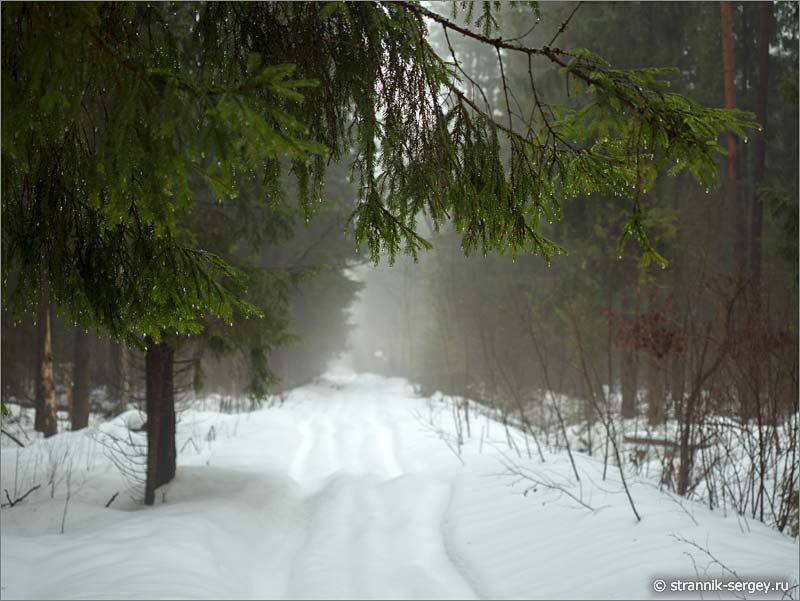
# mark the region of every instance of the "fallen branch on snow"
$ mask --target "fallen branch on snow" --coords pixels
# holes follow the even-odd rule
[[[2,504],[2,507],[12,507],[24,500],[26,497],[36,490],[40,488],[39,483],[30,489],[24,494],[20,497],[14,500],[11,499],[7,489],[4,489],[5,494],[7,499],[8,499],[8,503]]]
[[[25,446],[20,440],[10,433],[4,429],[0,429],[0,433],[4,434],[8,437],[19,446],[24,448]]]

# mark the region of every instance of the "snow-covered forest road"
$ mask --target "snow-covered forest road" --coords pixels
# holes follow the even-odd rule
[[[332,376],[317,387],[318,398],[305,402],[298,424],[299,442],[288,473],[299,486],[303,498],[299,528],[289,550],[288,581],[285,596],[296,598],[320,596],[375,598],[387,596],[403,598],[442,597],[473,598],[477,596],[449,550],[446,516],[453,495],[454,479],[443,477],[423,457],[440,449],[426,438],[418,439],[414,419],[403,405],[402,390],[392,391],[383,402],[368,385],[375,381]]]
[[[2,509],[2,598],[530,598],[651,597],[654,578],[694,577],[696,569],[710,577],[730,577],[700,546],[743,579],[797,579],[797,544],[762,525],[677,499],[634,477],[631,490],[644,521],[636,523],[614,471],[602,481],[602,458],[577,457],[583,485],[575,484],[568,458],[561,453],[528,458],[521,435],[517,435],[520,454],[509,450],[503,425],[473,414],[470,437],[457,457],[450,406],[440,401],[416,397],[406,381],[339,372],[292,392],[283,405],[236,416],[193,408],[182,413],[178,432],[179,468],[177,479],[160,490],[156,506],[146,509],[130,499],[97,434],[67,433],[22,449],[2,448],[2,488],[22,490],[38,482],[43,487],[15,507]],[[563,492],[543,485],[523,495],[532,482],[515,483],[503,465],[509,459],[549,485],[564,488],[595,510],[584,508]],[[118,431],[135,416],[132,411],[100,429]],[[109,508],[103,507],[115,491],[122,491]],[[48,475],[55,471],[55,487],[47,486]]]

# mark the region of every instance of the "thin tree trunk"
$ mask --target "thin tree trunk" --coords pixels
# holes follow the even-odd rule
[[[64,370],[62,380],[65,391],[67,409],[70,420],[72,420],[73,410],[73,396],[74,386],[69,374],[67,370]]]
[[[631,349],[623,348],[622,351],[620,375],[622,398],[621,414],[623,418],[632,418],[636,417],[637,411],[637,355],[635,350]],[[623,295],[623,317],[628,318],[630,311],[630,299],[627,295]]]
[[[681,352],[673,354],[670,366],[670,393],[672,400],[673,406],[678,407],[682,407],[685,390],[686,364],[686,358],[685,354]]]
[[[127,411],[130,400],[130,372],[129,367],[130,353],[127,345],[123,343],[119,347],[119,379],[120,387],[118,408],[119,412]]]
[[[112,339],[109,343],[110,354],[114,357],[115,366],[114,375],[115,379],[114,390],[117,402],[116,404],[115,413],[119,414],[127,410],[130,399],[130,380],[129,357],[130,353],[127,345],[123,342],[119,342]]]
[[[683,399],[685,391],[686,365],[686,355],[681,348],[674,347],[672,353],[669,368],[669,395],[677,415],[683,406]],[[687,288],[684,274],[684,259],[679,253],[671,265],[673,279],[671,285],[677,301]],[[684,193],[686,180],[679,176],[674,179],[672,187],[673,207],[677,214],[681,214],[685,209],[685,199],[687,195]],[[686,309],[684,307],[684,301],[678,301],[675,308],[677,313],[684,314],[680,326],[681,331],[685,331],[687,327]],[[678,247],[686,246],[689,242],[679,232],[677,241]],[[687,268],[692,264],[689,260]]]
[[[74,368],[73,381],[73,401],[71,415],[71,429],[75,431],[87,427],[90,409],[89,394],[89,365],[90,359],[89,336],[82,328],[78,327],[75,332],[74,347],[74,357],[73,364]]]
[[[654,357],[649,357],[647,362],[648,368],[648,420],[651,425],[656,425],[662,423],[665,417],[664,396],[664,385],[663,372],[660,360]]]
[[[52,310],[49,293],[49,282],[44,274],[41,279],[40,295],[38,308],[37,329],[39,368],[36,396],[36,405],[35,428],[47,437],[54,435],[58,432],[57,417],[57,407],[54,378],[52,347]]]
[[[174,350],[162,334],[162,341],[157,344],[151,339],[147,338],[146,365],[146,400],[148,444],[147,469],[145,488],[145,504],[152,505],[155,499],[155,489],[173,479],[176,470],[175,421],[175,404],[173,380]]]
[[[756,118],[761,126],[755,141],[755,157],[754,182],[751,209],[750,276],[754,291],[756,310],[760,312],[761,296],[760,290],[761,276],[761,254],[763,219],[763,208],[759,192],[759,188],[763,182],[765,174],[767,111],[769,71],[769,41],[773,7],[771,2],[762,2],[760,6],[759,20],[758,63],[759,84],[756,112]],[[753,368],[753,397],[758,425],[759,457],[759,476],[760,486],[758,495],[760,512],[759,519],[764,522],[764,507],[766,466],[763,417],[761,395],[762,367],[757,361]]]
[[[35,412],[34,427],[35,431],[42,432],[43,430],[42,424],[44,416],[44,389],[42,385],[42,373],[43,353],[46,324],[46,315],[49,308],[45,308],[43,294],[41,288],[37,308],[37,313],[35,323],[36,340],[34,362],[34,404]],[[40,286],[43,286],[43,278],[41,278]]]
[[[733,43],[732,28],[732,15],[731,4],[729,0],[720,0],[722,47],[724,96],[725,106],[730,109],[736,108],[734,77]],[[735,135],[732,131],[728,131],[727,139],[728,159],[728,175],[731,180],[736,180],[736,166],[737,144]]]
[[[636,398],[637,390],[635,353],[630,350],[622,350],[621,375],[622,400],[621,413],[623,418],[632,418],[636,417]]]
[[[607,398],[610,402],[612,396],[614,380],[613,375],[613,337],[612,318],[611,318],[613,307],[613,286],[608,286],[608,305],[607,309],[608,313],[607,326],[607,347],[606,351],[607,367],[607,379],[608,391]],[[611,280],[611,274],[612,270],[609,268],[609,280]]]
[[[761,267],[763,216],[763,206],[758,192],[759,186],[763,183],[765,170],[767,112],[769,65],[769,43],[772,14],[772,2],[763,2],[759,4],[760,10],[758,58],[759,87],[756,111],[756,119],[762,128],[756,133],[755,146],[755,153],[754,186],[751,209],[750,275],[754,286],[759,287],[761,276]]]
[[[687,414],[683,418],[683,422],[680,427],[679,452],[679,463],[678,472],[676,480],[676,491],[678,495],[685,496],[691,483],[690,478],[693,466],[694,458],[694,448],[692,444],[693,426],[692,406],[696,401],[694,396],[687,400]]]

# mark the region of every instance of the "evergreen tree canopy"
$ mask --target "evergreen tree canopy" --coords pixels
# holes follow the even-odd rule
[[[11,273],[17,283],[7,296],[19,310],[34,307],[41,282],[48,280],[53,300],[76,322],[106,328],[112,335],[138,341],[143,334],[157,339],[165,327],[180,333],[198,333],[205,317],[258,313],[245,299],[246,275],[197,241],[183,225],[202,185],[216,202],[240,202],[252,182],[260,182],[260,203],[283,203],[283,172],[294,175],[304,214],[309,218],[325,198],[322,183],[326,163],[352,153],[361,195],[350,222],[356,242],[365,242],[374,261],[384,250],[393,258],[401,249],[414,254],[428,243],[414,232],[418,215],[427,213],[436,227],[450,219],[461,234],[463,250],[540,253],[547,259],[561,248],[538,233],[539,221],[559,218],[561,200],[589,191],[611,192],[634,199],[621,241],[632,235],[644,246],[646,260],[662,260],[647,242],[640,199],[663,166],[675,171],[686,167],[704,187],[715,183],[719,133],[754,126],[747,113],[707,108],[667,89],[662,69],[617,70],[588,51],[563,51],[552,45],[531,49],[492,35],[496,3],[482,3],[481,15],[473,15],[472,3],[457,3],[452,21],[413,2],[279,3],[97,3],[77,4],[13,3],[2,5],[2,206],[4,287]],[[505,84],[503,61],[512,53],[559,68],[575,92],[570,106],[552,106],[539,94],[532,74],[529,86],[536,110],[523,115]],[[453,56],[439,57],[428,42],[428,24],[452,36],[468,36],[496,50],[504,90],[498,107],[493,104]]]

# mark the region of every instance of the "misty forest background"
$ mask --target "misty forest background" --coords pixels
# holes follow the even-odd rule
[[[542,232],[568,251],[549,260],[520,253],[515,258],[476,250],[465,257],[460,236],[448,223],[438,229],[422,218],[419,232],[433,248],[373,266],[367,253],[343,234],[358,197],[358,183],[351,181],[348,156],[328,165],[325,177],[326,206],[309,221],[295,200],[297,185],[285,177],[286,202],[266,205],[240,201],[220,204],[199,196],[186,224],[202,247],[226,257],[245,259],[264,276],[248,294],[258,296],[264,319],[210,320],[201,335],[177,338],[174,385],[180,407],[211,393],[219,393],[228,411],[247,411],[321,375],[331,359],[350,351],[355,369],[408,378],[425,395],[438,390],[452,399],[456,418],[470,436],[470,399],[553,447],[570,445],[567,428],[577,433],[577,451],[609,457],[609,428],[619,427],[628,444],[614,459],[634,468],[653,453],[661,461],[663,486],[717,505],[721,494],[742,513],[797,535],[798,329],[798,3],[730,2],[733,46],[724,61],[719,2],[581,3],[542,3],[540,16],[524,9],[497,12],[500,36],[534,47],[546,46],[560,23],[570,20],[557,42],[562,49],[589,48],[617,68],[675,66],[670,88],[708,106],[730,105],[752,112],[763,129],[720,141],[730,151],[718,161],[722,184],[705,190],[687,172],[660,175],[643,199],[649,241],[668,264],[643,259],[636,244],[617,245],[631,210],[631,200],[614,194],[581,195],[565,203]],[[86,427],[92,415],[105,419],[145,402],[144,351],[86,327],[74,327],[56,305],[39,307],[39,316],[14,314],[4,302],[2,314],[2,400],[8,405],[37,406],[44,316],[52,311],[52,355],[61,430]],[[508,93],[523,113],[535,109],[527,91],[529,61],[508,55],[501,75],[494,48],[431,28],[431,40],[441,57],[453,52],[475,73],[493,105]],[[572,94],[561,73],[544,69],[532,73],[551,102],[570,103]],[[747,449],[734,480],[725,453],[735,439]],[[734,89],[725,92],[725,60],[732,60]]]

